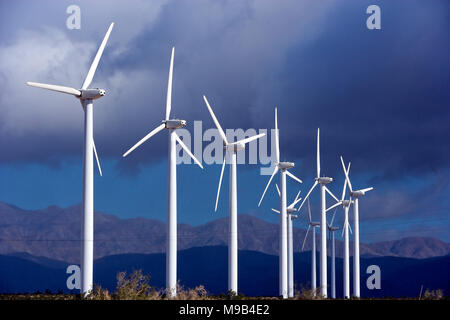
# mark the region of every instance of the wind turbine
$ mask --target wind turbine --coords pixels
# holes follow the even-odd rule
[[[168,147],[168,157],[169,161],[168,170],[168,201],[166,231],[166,286],[167,294],[172,297],[176,296],[177,274],[177,189],[176,166],[176,143],[178,143],[189,156],[193,159],[195,163],[203,169],[202,165],[182,141],[175,130],[186,126],[186,120],[174,119],[170,119],[172,87],[174,54],[175,49],[173,46],[171,55],[166,102],[166,109],[165,118],[160,125],[151,131],[143,138],[122,155],[125,157],[142,144],[156,134],[166,128],[169,132]]]
[[[320,226],[320,222],[313,222],[311,216],[311,212],[309,198],[308,200],[308,227],[302,246],[302,251],[304,250],[304,246],[310,229],[312,226],[312,237],[311,266],[311,289],[313,293],[314,297],[316,294],[316,236],[315,238],[316,232],[316,227]]]
[[[347,182],[349,186],[351,199],[353,199],[354,211],[354,231],[353,235],[354,237],[354,247],[353,270],[353,296],[359,298],[360,296],[360,264],[359,241],[359,198],[365,195],[366,192],[373,190],[373,187],[371,187],[354,191],[353,190],[348,174],[349,172],[345,170],[344,160],[341,155],[341,161],[344,171]]]
[[[344,254],[343,265],[344,263],[343,272],[343,288],[344,298],[350,298],[350,283],[349,260],[349,229],[351,233],[352,231],[348,221],[348,216],[349,208],[352,202],[351,199],[345,200],[346,187],[347,183],[347,179],[345,179],[344,184],[341,200],[326,210],[328,211],[339,205],[343,206],[344,212],[344,222],[342,231],[342,235],[344,238]],[[347,169],[343,165],[344,173],[349,173],[351,163],[349,163]]]
[[[321,296],[327,298],[327,256],[326,233],[327,228],[326,217],[326,201],[325,192],[328,192],[337,202],[339,201],[330,191],[325,185],[333,181],[333,178],[329,177],[320,177],[320,130],[318,127],[317,134],[317,175],[314,184],[308,192],[298,210],[301,209],[304,203],[314,189],[318,184],[320,185],[321,205],[320,233],[321,237],[320,264],[320,287]]]
[[[333,227],[334,217],[335,219],[336,208],[332,218],[330,224],[327,224],[328,230],[330,234],[331,242],[331,298],[334,299],[336,298],[336,289],[335,260],[335,237],[334,232],[340,229],[338,228],[340,227]]]
[[[27,85],[72,95],[80,100],[84,113],[84,147],[83,170],[83,196],[82,201],[83,213],[82,217],[81,252],[81,294],[87,294],[93,289],[93,252],[94,230],[94,198],[93,193],[94,189],[93,174],[93,159],[94,153],[100,174],[102,175],[101,169],[93,137],[93,100],[103,97],[106,93],[105,90],[97,88],[89,88],[94,76],[104,49],[115,23],[111,23],[91,65],[81,89],[74,88],[56,85],[31,82],[27,82]]]
[[[288,253],[288,298],[294,297],[294,276],[293,255],[293,222],[298,216],[294,214],[297,210],[293,207],[302,199],[298,197],[302,191],[299,191],[294,200],[287,208],[287,217],[288,239],[287,247]],[[281,193],[277,184],[276,183],[276,188],[279,196],[281,197]],[[271,210],[279,214],[280,214],[280,211],[273,208]]]
[[[238,246],[237,213],[237,152],[245,149],[245,144],[260,138],[266,134],[264,133],[260,134],[231,143],[227,140],[225,133],[219,123],[206,97],[203,96],[204,101],[223,141],[225,153],[220,176],[215,205],[215,211],[217,211],[218,203],[222,181],[227,155],[230,166],[229,177],[229,222],[228,245],[228,290],[237,294],[238,290]]]
[[[286,299],[288,295],[287,263],[287,215],[286,192],[286,175],[287,175],[296,181],[302,184],[302,181],[291,173],[287,171],[296,165],[292,162],[280,162],[279,140],[277,118],[277,108],[275,108],[275,149],[276,161],[273,172],[258,204],[258,208],[260,206],[266,192],[273,178],[278,171],[280,171],[280,183],[281,187],[280,198],[280,225],[279,258],[279,295]]]

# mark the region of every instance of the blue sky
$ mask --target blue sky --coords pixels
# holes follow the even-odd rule
[[[24,86],[27,80],[79,87],[110,21],[116,24],[92,84],[107,89],[107,95],[96,102],[94,135],[105,175],[95,177],[95,210],[130,218],[138,216],[165,220],[167,180],[167,137],[163,133],[124,160],[120,155],[161,121],[164,111],[170,48],[176,46],[172,113],[189,121],[187,127],[192,133],[194,120],[202,120],[204,130],[213,126],[201,97],[206,94],[223,126],[229,128],[273,129],[273,108],[278,105],[282,159],[297,162],[292,172],[304,180],[304,185],[288,182],[289,197],[293,198],[300,187],[305,193],[312,183],[315,170],[315,136],[317,127],[321,127],[322,171],[336,180],[329,188],[339,195],[344,180],[338,156],[352,162],[351,177],[356,187],[374,186],[375,190],[360,202],[362,241],[377,241],[412,236],[432,236],[450,242],[449,190],[450,82],[450,29],[448,1],[282,1],[163,1],[39,1],[4,1],[0,6],[0,200],[27,209],[40,209],[52,205],[64,207],[80,203],[81,197],[82,111],[74,98]],[[226,171],[218,213],[212,213],[221,165],[213,164],[202,170],[193,165],[178,165],[178,222],[196,225],[227,215],[228,176]],[[268,178],[260,175],[260,165],[239,165],[238,170],[238,212],[254,215],[275,223],[278,219],[269,209],[278,205],[277,193],[271,188],[261,207],[256,206]],[[381,6],[382,30],[367,30],[365,9],[372,3]],[[72,3],[81,7],[81,30],[68,30],[66,9]],[[312,207],[318,209],[318,192],[312,195]],[[304,227],[303,219],[296,226]]]

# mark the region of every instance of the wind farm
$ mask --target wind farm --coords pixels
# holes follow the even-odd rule
[[[0,272],[0,299],[129,300],[168,300],[171,312],[177,300],[265,300],[270,309],[274,300],[283,308],[292,300],[332,300],[349,308],[353,300],[448,300],[450,243],[448,205],[450,180],[448,130],[450,97],[447,89],[450,62],[447,47],[450,26],[443,1],[430,3],[365,5],[293,2],[274,4],[264,1],[215,2],[211,0],[190,3],[163,1],[100,4],[96,2],[70,5],[45,0],[39,3],[20,0],[2,5],[0,48]],[[243,305],[230,303],[224,311],[241,315]],[[190,315],[188,306],[175,316]],[[416,21],[407,27],[397,21]],[[81,107],[67,96],[80,100]]]

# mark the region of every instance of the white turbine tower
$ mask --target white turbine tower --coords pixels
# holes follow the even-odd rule
[[[331,222],[327,225],[331,240],[331,298],[334,299],[336,298],[336,284],[335,253],[335,237],[334,232],[340,229],[338,228],[340,227],[333,227],[333,224],[335,216],[336,211],[335,211],[332,218]]]
[[[93,252],[94,230],[94,198],[93,193],[94,189],[93,176],[93,156],[95,155],[99,171],[101,176],[101,169],[97,154],[93,137],[93,100],[103,97],[106,93],[105,90],[97,88],[88,88],[92,81],[99,63],[101,57],[113,27],[115,23],[111,23],[91,65],[81,89],[77,89],[63,86],[31,82],[26,82],[30,86],[36,87],[72,95],[80,100],[84,113],[84,148],[83,171],[83,194],[82,207],[83,205],[81,244],[81,287],[80,289],[82,294],[87,294],[93,289]]]
[[[325,185],[333,181],[333,178],[329,177],[320,177],[320,130],[318,127],[317,136],[317,175],[314,184],[308,192],[298,210],[300,210],[306,200],[314,189],[318,184],[320,185],[321,205],[320,232],[321,237],[320,262],[320,288],[321,296],[327,298],[327,253],[326,236],[327,232],[326,213],[326,201],[325,192],[327,192],[337,201],[339,201],[329,190]]]
[[[160,125],[151,131],[143,138],[122,155],[125,157],[142,144],[156,134],[166,128],[169,132],[168,149],[168,158],[169,162],[168,169],[168,203],[166,229],[166,286],[167,294],[172,297],[176,296],[177,274],[177,189],[176,166],[176,144],[177,142],[194,161],[199,166],[203,169],[202,165],[191,152],[187,146],[182,141],[175,130],[186,126],[186,121],[178,119],[170,119],[171,106],[172,84],[173,72],[174,52],[175,48],[173,46],[171,55],[166,103],[166,109],[165,118]]]
[[[294,206],[302,199],[298,197],[302,191],[299,191],[294,200],[287,208],[287,217],[288,239],[287,249],[288,251],[288,298],[294,297],[294,269],[293,248],[293,221],[299,217],[293,213],[297,211]],[[281,197],[281,193],[277,184],[276,183],[276,188],[279,196]],[[280,214],[280,211],[273,208],[271,210],[277,213]]]
[[[348,221],[348,216],[349,208],[351,204],[351,200],[343,200],[344,214],[344,222],[343,226],[342,235],[344,238],[344,257],[343,262],[344,266],[343,271],[343,294],[345,299],[350,298],[350,270],[349,263],[350,265],[349,258],[349,231],[352,232],[350,225]]]
[[[353,190],[349,177],[349,172],[346,172],[344,162],[341,155],[341,162],[343,166],[346,179],[349,186],[351,199],[353,199],[354,211],[354,234],[353,232],[354,240],[354,247],[353,270],[353,296],[359,299],[360,295],[360,264],[359,241],[359,198],[365,195],[366,192],[373,190],[373,187],[371,187],[354,191]]]
[[[291,173],[287,171],[296,165],[292,162],[280,162],[279,140],[277,118],[277,108],[275,108],[275,149],[276,161],[273,172],[258,204],[259,207],[270,184],[273,178],[278,171],[280,171],[280,183],[281,187],[280,198],[280,230],[279,253],[279,295],[284,298],[288,298],[288,282],[287,273],[288,269],[287,262],[287,215],[286,192],[286,175],[287,175],[301,184],[303,182]]]
[[[302,246],[302,252],[304,249],[305,243],[310,229],[311,227],[313,228],[312,233],[312,239],[311,260],[311,289],[313,293],[314,297],[316,294],[316,287],[317,289],[316,282],[316,236],[315,238],[316,232],[316,227],[320,226],[320,222],[314,222],[312,221],[310,205],[309,198],[308,201],[308,227]]]
[[[229,223],[228,246],[228,290],[237,294],[238,290],[238,246],[237,213],[237,152],[244,149],[246,144],[259,138],[265,135],[265,133],[260,134],[231,143],[227,140],[225,133],[220,125],[205,96],[203,96],[204,101],[223,141],[225,153],[220,176],[215,206],[215,211],[217,211],[218,202],[227,155],[230,166],[229,177]]]

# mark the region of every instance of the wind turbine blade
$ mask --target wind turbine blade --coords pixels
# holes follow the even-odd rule
[[[342,201],[338,201],[338,202],[326,209],[326,213],[327,212],[332,209],[342,204]]]
[[[318,128],[317,133],[317,164],[317,178],[321,177],[320,176],[320,144],[320,128]]]
[[[296,199],[299,199],[299,196],[301,192],[301,191],[300,189],[296,196],[294,200],[294,202],[298,200]]]
[[[225,153],[222,166],[221,171],[219,182],[217,194],[216,196],[215,211],[217,211],[218,203],[220,192],[222,180],[225,167],[226,163],[226,153]]]
[[[333,214],[332,219],[330,223],[330,228],[331,226],[332,228],[333,224],[334,221],[337,208],[336,208]]]
[[[166,112],[165,119],[168,120],[169,120],[170,117],[171,107],[172,88],[173,72],[174,53],[175,47],[172,47],[172,50],[170,64],[168,81],[168,85],[166,101]]]
[[[346,171],[344,162],[342,156],[340,157],[342,165],[345,175],[347,182],[349,186],[350,191],[353,192],[352,186],[348,175],[350,173]],[[350,165],[350,163],[348,164]],[[350,166],[349,167],[350,170]]]
[[[305,238],[304,238],[301,251],[305,250],[304,249],[304,247],[309,231],[311,226],[309,224],[308,227],[307,231],[305,235]]]
[[[312,221],[312,217],[311,213],[310,202],[308,198],[308,215],[309,223],[313,222]]]
[[[203,98],[207,107],[214,122],[222,138],[225,143],[225,145],[228,145],[228,142],[225,134],[216,117],[205,96],[203,96]]]
[[[344,231],[346,227],[347,225],[350,232],[351,233],[353,234],[351,227],[348,221],[348,216],[347,219],[345,219],[341,235],[342,236],[344,235]]]
[[[281,193],[277,184],[276,183],[276,188],[279,196],[281,197]]]
[[[277,165],[280,161],[280,157],[279,140],[279,135],[277,119],[277,108],[275,108],[275,147],[276,157]]]
[[[73,95],[77,97],[81,97],[81,93],[79,90],[69,87],[61,86],[57,85],[47,84],[32,82],[27,82],[27,85],[34,87],[41,88],[54,91]]]
[[[294,207],[298,202],[302,200],[301,196],[300,198],[294,200],[294,201],[290,206],[290,207]]]
[[[324,187],[325,189],[328,194],[331,195],[332,198],[337,202],[341,201],[325,186]]]
[[[347,184],[347,179],[345,179],[345,180],[342,193],[341,201],[343,201],[345,197],[346,188]],[[347,173],[349,172],[351,163],[350,162],[346,171]],[[344,170],[345,172],[345,167]]]
[[[102,176],[102,172],[98,156],[95,144],[95,142],[93,139],[93,149],[97,164],[100,175],[101,176]]]
[[[101,57],[109,37],[114,25],[112,22],[100,46],[92,63],[84,82],[82,86],[82,90],[87,89],[90,85],[92,81],[94,76]]]
[[[260,134],[244,139],[238,141],[230,144],[231,145],[237,144],[240,143],[245,144],[257,139],[261,138],[261,137],[265,136],[265,133],[261,133],[263,134]]]
[[[297,210],[298,212],[301,209],[304,203],[309,197],[310,194],[317,185],[318,183],[316,180],[315,182],[311,188],[308,192],[300,206]]]
[[[296,181],[300,183],[302,183],[302,180],[298,178],[287,170],[285,171],[287,175]]]
[[[269,186],[273,178],[278,171],[278,167],[276,165],[274,169],[274,170],[268,182],[260,200],[258,204],[258,208],[259,207]]]
[[[370,188],[367,188],[359,190],[360,191],[364,193],[369,191],[373,190],[373,187],[368,187]]]
[[[195,157],[186,145],[185,145],[175,131],[174,135],[176,140],[187,154],[192,158],[197,165],[203,169],[203,167],[199,160]]]
[[[123,155],[124,158],[143,143],[154,135],[159,132],[165,128],[165,124],[163,123],[157,127],[148,134],[138,142],[126,152]]]
[[[274,213],[275,212],[279,214],[280,212],[280,211],[273,208],[271,209]]]

